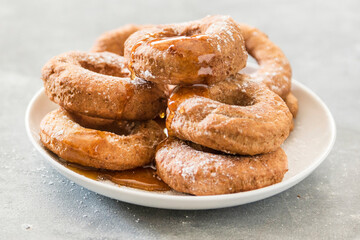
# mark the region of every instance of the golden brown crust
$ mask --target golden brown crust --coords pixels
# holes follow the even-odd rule
[[[293,116],[293,118],[296,118],[298,111],[298,99],[290,92],[286,98],[284,100]]]
[[[280,48],[270,41],[266,34],[265,34],[258,29],[244,24],[239,24],[241,30],[244,38],[245,42],[246,49],[251,56],[255,58],[258,63],[260,67],[259,70],[249,76],[252,80],[261,81],[265,83],[269,88],[284,99],[289,94],[291,87],[291,80],[292,74],[291,67],[288,60]]]
[[[94,117],[122,120],[145,120],[155,118],[166,106],[166,95],[163,88],[156,84],[138,78],[130,81],[129,72],[124,66],[123,57],[108,52],[98,53],[90,53],[73,51],[57,56],[51,59],[42,69],[42,76],[47,96],[53,101],[69,111],[78,113]]]
[[[178,24],[164,25],[139,31],[131,35],[125,42],[125,56],[129,69],[133,71],[134,75],[154,82],[168,84],[189,84],[220,81],[230,74],[235,74],[246,65],[247,56],[242,35],[238,25],[232,18],[225,16],[210,16],[197,21]]]
[[[106,32],[101,35],[96,41],[94,45],[91,50],[93,52],[105,52],[105,51],[117,54],[121,56],[125,55],[124,54],[124,44],[127,38],[132,34],[137,31],[147,28],[153,27],[153,25],[137,25],[129,24],[124,26],[117,29]]]
[[[76,122],[76,117],[62,109],[58,109],[47,114],[42,121],[40,127],[40,139],[45,146],[47,148],[65,160],[85,166],[111,170],[124,170],[142,166],[151,162],[154,158],[156,146],[164,139],[165,135],[162,128],[154,121],[138,122],[119,122],[119,124],[114,123],[108,126],[102,125],[101,129],[114,131],[113,132],[97,130],[83,127]]]
[[[285,152],[280,148],[270,153],[253,156],[237,156],[203,151],[202,146],[186,143],[181,140],[174,138],[169,138],[159,146],[155,159],[158,174],[164,182],[177,191],[197,195],[212,195],[233,193],[252,190],[264,187],[280,182],[287,171],[287,158]]]
[[[168,113],[166,125],[170,134],[184,140],[187,140],[214,149],[228,153],[254,155],[273,151],[280,147],[280,146],[288,136],[291,128],[292,116],[284,101],[276,94],[269,90],[265,85],[242,79],[242,75],[239,74],[224,81],[209,86],[186,87],[182,87],[178,86],[174,91],[168,103]]]
[[[291,125],[291,130],[292,132],[295,126],[295,122],[294,121],[297,115],[298,111],[298,101],[296,97],[290,92],[286,98],[284,100],[290,111],[293,116],[292,127]]]

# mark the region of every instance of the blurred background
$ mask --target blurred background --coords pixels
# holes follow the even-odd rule
[[[0,207],[0,238],[7,237],[11,239],[44,237],[55,238],[90,238],[99,239],[123,237],[138,238],[203,238],[236,237],[269,238],[277,237],[298,239],[309,238],[360,238],[360,191],[357,183],[360,161],[360,110],[360,2],[356,0],[328,1],[312,0],[295,1],[279,0],[252,0],[240,1],[222,0],[142,1],[138,0],[126,1],[64,0],[60,1],[38,0],[0,0]],[[95,194],[72,183],[53,170],[32,147],[25,134],[24,119],[26,107],[31,98],[42,85],[40,70],[51,57],[70,50],[89,50],[98,36],[102,33],[129,23],[144,24],[172,23],[198,19],[210,14],[223,14],[232,16],[235,20],[253,25],[268,34],[271,40],[281,47],[289,59],[293,69],[293,76],[320,96],[329,107],[335,118],[338,130],[337,140],[334,149],[324,163],[308,178],[290,190],[266,200],[234,208],[204,211],[172,211],[151,209],[118,202]]]
[[[101,33],[129,23],[144,24],[155,24],[188,21],[201,18],[210,14],[224,14],[229,15],[239,22],[244,22],[257,27],[269,35],[272,40],[281,47],[289,59],[293,67],[294,77],[307,85],[322,97],[332,107],[339,107],[338,114],[343,114],[349,105],[342,103],[351,102],[349,98],[354,91],[359,90],[349,84],[359,73],[359,54],[360,48],[358,28],[360,25],[359,8],[359,1],[354,0],[334,1],[288,1],[284,0],[268,1],[231,1],[227,0],[217,1],[193,1],[189,0],[175,1],[144,0],[120,1],[110,0],[104,1],[84,0],[42,1],[0,0],[0,69],[3,74],[12,74],[32,80],[27,89],[30,95],[43,84],[39,79],[41,67],[53,56],[71,50],[89,50],[95,40]],[[1,84],[27,84],[25,80],[9,82],[5,77],[0,78]],[[335,99],[333,94],[340,91],[348,93],[343,100]]]

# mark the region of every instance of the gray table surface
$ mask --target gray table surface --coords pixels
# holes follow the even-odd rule
[[[360,239],[360,189],[359,185],[360,155],[360,6],[359,0],[347,1],[287,1],[283,0],[269,1],[130,1],[78,1],[0,0],[0,185],[0,239],[116,239],[120,238],[139,239],[244,239],[248,238],[277,239]],[[178,211],[153,209],[120,202],[95,194],[69,181],[50,167],[33,147],[27,138],[24,126],[24,115],[27,104],[36,91],[41,88],[40,69],[45,62],[53,56],[69,50],[88,50],[99,34],[127,23],[169,23],[197,19],[208,14],[227,14],[238,20],[258,27],[267,33],[284,51],[292,64],[294,77],[316,92],[326,103],[335,117],[338,133],[334,148],[323,164],[306,179],[291,189],[268,199],[241,206],[223,209],[200,211]]]

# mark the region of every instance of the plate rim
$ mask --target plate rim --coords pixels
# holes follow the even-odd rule
[[[279,183],[269,186],[251,191],[228,194],[205,196],[177,195],[171,195],[154,192],[150,192],[129,188],[121,187],[90,179],[71,170],[56,161],[54,161],[47,151],[42,146],[38,144],[33,136],[30,126],[30,116],[34,108],[35,102],[40,98],[44,91],[43,87],[37,91],[29,103],[26,109],[25,120],[26,131],[29,139],[34,146],[47,161],[53,167],[62,175],[72,181],[83,187],[111,198],[126,202],[149,207],[169,209],[211,209],[228,207],[240,205],[257,201],[273,196],[292,187],[304,179],[314,171],[326,158],[332,149],[336,139],[336,126],[335,121],[329,109],[318,95],[303,84],[293,79],[292,82],[316,100],[324,110],[330,123],[331,133],[331,138],[330,142],[320,156],[303,170],[294,176]],[[175,205],[179,201],[185,204],[190,203],[204,203],[204,206],[183,206],[171,207],[171,203],[164,206],[155,203],[158,201],[162,202],[167,201],[175,201]],[[148,203],[143,201],[125,200],[130,197],[137,198],[139,197],[148,199]],[[126,194],[125,199],[119,199],[115,194]],[[240,199],[249,199],[242,203],[232,202]],[[226,201],[228,204],[218,204],[222,201]],[[101,188],[101,191],[94,188]],[[110,191],[114,193],[104,193]],[[83,186],[86,185],[90,184],[90,186]]]

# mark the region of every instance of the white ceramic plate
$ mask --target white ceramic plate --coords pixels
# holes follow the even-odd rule
[[[42,145],[39,139],[39,127],[41,119],[49,112],[58,107],[46,97],[43,89],[39,90],[28,105],[25,121],[27,133],[31,141],[35,147],[54,168],[67,178],[88,189],[108,197],[135,204],[151,207],[171,209],[210,209],[234,206],[248,203],[264,199],[279,193],[297,184],[315,170],[326,157],[329,153],[335,140],[336,130],[335,123],[331,114],[326,106],[317,95],[303,85],[293,79],[293,87],[292,91],[299,101],[299,111],[298,116],[295,121],[295,129],[283,145],[283,147],[288,157],[289,165],[289,170],[286,174],[282,182],[271,186],[256,190],[232,194],[211,196],[193,196],[170,192],[166,193],[156,192],[151,192],[125,187],[121,187],[107,182],[95,181],[70,170],[58,162],[53,154],[50,154]],[[255,67],[247,67],[246,72],[250,72],[254,71]]]

